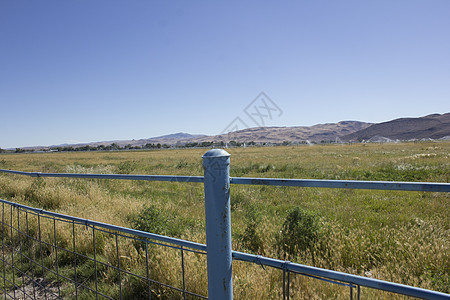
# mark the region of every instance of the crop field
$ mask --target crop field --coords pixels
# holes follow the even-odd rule
[[[440,193],[285,187],[249,186],[231,185],[231,198],[233,250],[243,251],[304,264],[450,293],[450,193]],[[182,183],[56,178],[34,178],[0,173],[0,198],[69,215],[205,243],[205,229],[203,183]],[[253,177],[323,179],[450,182],[450,142],[413,142],[409,143],[257,147],[226,149],[231,155],[230,176],[235,177]],[[101,173],[203,176],[202,156],[208,149],[170,150],[12,154],[0,154],[0,168],[33,172]],[[235,299],[280,299],[282,278],[279,270],[262,269],[261,266],[233,261],[233,278]],[[292,279],[291,298],[317,299],[349,297],[349,289],[300,275]],[[206,261],[188,257],[186,263],[189,270],[186,284],[191,291],[207,295]],[[170,262],[179,255],[168,250],[162,250],[154,255],[152,274],[168,282],[181,271]],[[130,241],[125,254],[130,268],[140,268],[139,248]],[[362,292],[362,299],[381,298],[405,299],[403,297],[365,288]],[[99,282],[101,289],[117,289],[116,283],[106,273]],[[172,292],[162,289],[151,291],[159,298],[173,298]],[[105,240],[105,246],[98,250],[97,255],[114,258]],[[140,289],[130,282],[126,285],[129,290]],[[71,243],[61,234],[61,243]]]

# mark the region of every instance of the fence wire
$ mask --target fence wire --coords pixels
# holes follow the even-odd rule
[[[122,232],[99,227],[87,221],[77,221],[46,215],[44,211],[31,210],[24,206],[1,199],[1,268],[2,266],[0,289],[4,299],[77,299],[81,298],[102,299],[156,299],[161,297],[187,299],[207,299],[207,297],[188,290],[186,286],[186,269],[185,256],[192,253],[206,260],[206,252],[173,244],[165,243]],[[180,278],[163,281],[160,274],[152,274],[156,254],[160,247],[175,252],[179,260]],[[137,264],[131,262],[130,245],[136,250],[136,256]],[[114,287],[104,285],[106,281],[116,283]],[[69,235],[71,243],[66,242]],[[175,286],[173,282],[180,283]]]

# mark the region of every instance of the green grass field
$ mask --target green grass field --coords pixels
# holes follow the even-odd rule
[[[448,193],[439,193],[253,186],[232,185],[231,198],[233,249],[301,263],[415,286],[450,293],[450,198]],[[162,233],[205,244],[204,204],[203,185],[194,183],[175,183],[135,181],[38,178],[0,174],[0,197],[35,207],[122,226],[141,228],[151,228]],[[226,149],[231,155],[231,177],[255,177],[449,182],[450,178],[450,142],[418,142],[414,143],[255,147]],[[54,172],[182,175],[202,175],[202,156],[208,149],[185,149],[181,150],[15,154],[0,154],[0,168],[25,171]],[[279,299],[281,295],[281,272],[242,262],[233,262],[235,299]],[[296,298],[348,298],[349,289],[296,275],[292,283],[291,297]],[[187,284],[189,290],[206,294],[207,284],[203,269],[204,265],[193,258],[187,261],[190,271]],[[177,254],[161,250],[154,266],[156,275],[171,281],[179,271],[170,264]],[[362,298],[403,298],[369,289],[363,289]],[[130,243],[127,248],[130,266],[139,267],[138,250]],[[141,221],[143,209],[156,216],[153,220]],[[101,284],[114,289],[114,284],[105,279]],[[108,257],[110,250],[106,245],[100,254]],[[311,223],[303,223],[295,218],[296,214]],[[171,297],[161,292],[162,298]],[[59,238],[64,241],[64,233]],[[300,235],[305,239],[295,239]]]

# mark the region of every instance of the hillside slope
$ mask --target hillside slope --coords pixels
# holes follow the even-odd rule
[[[356,121],[340,121],[342,122],[334,123],[319,124],[312,126],[276,127],[263,127],[249,128],[224,134],[213,136],[207,136],[195,139],[194,142],[213,141],[221,141],[228,142],[232,140],[239,142],[246,142],[253,141],[259,143],[269,142],[276,143],[280,143],[284,141],[296,142],[303,141],[319,142],[324,141],[334,141],[341,136],[361,130],[371,125],[371,123],[368,123]]]
[[[407,140],[416,139],[439,139],[450,135],[450,113],[444,114],[434,114],[416,118],[401,118],[381,123],[374,124],[366,128],[356,132],[345,135],[341,139],[345,141],[356,141],[367,140],[376,137],[383,137],[391,139]]]

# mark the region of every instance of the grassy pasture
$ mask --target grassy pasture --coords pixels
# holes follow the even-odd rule
[[[253,186],[232,185],[231,198],[233,249],[340,271],[402,283],[450,293],[450,198],[448,193],[438,193]],[[28,205],[62,213],[127,227],[143,226],[137,220],[143,210],[149,208],[159,213],[160,223],[171,225],[160,229],[165,233],[205,244],[203,184],[47,178],[43,179],[0,174],[0,197]],[[231,176],[255,177],[335,179],[413,181],[450,182],[450,142],[420,142],[418,143],[331,145],[238,148],[228,149],[231,155]],[[41,153],[33,154],[0,154],[0,168],[27,171],[88,173],[156,174],[165,175],[202,175],[202,156],[208,149],[185,149],[157,151]],[[278,299],[281,295],[281,272],[242,262],[233,262],[235,299]],[[295,298],[348,298],[349,289],[300,276],[293,276],[291,294]],[[304,243],[288,253],[279,243],[290,243],[289,234],[297,233],[285,226],[290,214],[296,207],[314,221],[313,243]],[[170,262],[177,259],[177,254],[167,250],[158,250],[154,257],[153,274],[169,281],[177,279],[179,271]],[[207,284],[204,271],[198,266],[205,266],[204,260],[187,256],[188,290],[205,294]],[[130,242],[124,250],[131,266],[138,268],[141,263],[138,249]],[[364,288],[362,298],[403,298]],[[99,254],[114,261],[113,248],[106,243]],[[103,289],[118,289],[107,277],[100,283]],[[157,291],[162,298],[174,296],[165,291]],[[67,243],[69,238],[62,233],[58,238]]]

